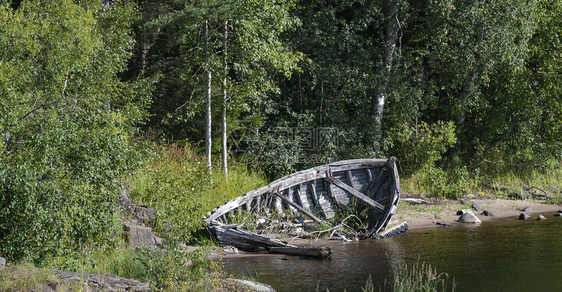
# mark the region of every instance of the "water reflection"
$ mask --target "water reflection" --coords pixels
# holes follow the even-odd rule
[[[418,261],[430,264],[440,272],[445,272],[454,277],[457,284],[457,291],[558,291],[562,285],[562,279],[559,275],[562,268],[562,217],[546,216],[549,220],[542,222],[534,220],[520,221],[515,218],[507,218],[485,222],[478,225],[459,225],[446,228],[442,227],[408,231],[402,235],[381,240],[371,240],[347,244],[337,242],[329,243],[333,250],[333,259],[329,261],[305,260],[294,257],[279,255],[275,256],[229,259],[224,261],[225,269],[231,273],[247,272],[258,275],[259,281],[272,285],[278,291],[317,291],[327,291],[360,291],[370,274],[376,287],[391,286],[393,278],[391,263],[406,263],[411,266]]]

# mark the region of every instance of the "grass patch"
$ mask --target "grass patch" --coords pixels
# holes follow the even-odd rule
[[[128,178],[130,197],[138,204],[146,205],[160,212],[159,223],[165,219],[169,220],[177,231],[174,232],[175,240],[182,242],[193,242],[202,238],[195,235],[202,230],[201,220],[208,211],[224,203],[249,191],[267,184],[263,174],[248,171],[245,165],[239,164],[231,161],[227,179],[220,167],[209,170],[204,159],[188,146],[180,147],[176,144],[164,146],[157,146],[155,150],[156,155],[148,165],[133,177]],[[156,227],[156,231],[164,231],[166,224],[160,224]]]
[[[472,190],[476,185],[477,179],[470,176],[469,172],[465,168],[447,171],[433,166],[427,166],[407,176],[401,177],[401,187],[410,193],[423,194],[436,197],[452,199],[458,199]]]
[[[44,268],[36,268],[31,264],[22,264],[17,266],[8,266],[0,271],[0,291],[32,291],[36,290],[41,291],[43,287],[50,285],[55,287],[59,286],[59,281],[58,279],[51,270]]]
[[[517,192],[523,195],[527,195],[527,191],[532,191],[539,194],[545,192],[548,194],[547,203],[558,204],[562,203],[562,169],[555,168],[546,170],[536,169],[527,169],[523,170],[505,169],[500,170],[496,169],[477,170],[470,172],[465,168],[445,170],[432,166],[428,166],[401,177],[401,188],[409,193],[424,195],[434,197],[452,199],[459,199],[468,194],[474,194],[479,197],[495,199],[508,199],[510,194]]]

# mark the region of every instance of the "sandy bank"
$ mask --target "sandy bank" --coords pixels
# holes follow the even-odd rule
[[[414,205],[401,201],[390,225],[392,226],[406,221],[410,228],[424,228],[436,226],[441,226],[438,224],[456,224],[459,217],[457,211],[463,209],[472,209],[474,214],[482,221],[491,220],[495,218],[500,218],[518,216],[522,213],[530,214],[533,221],[539,215],[544,215],[548,218],[562,208],[562,206],[545,204],[540,201],[532,200],[516,200],[494,199],[468,199],[471,204],[463,205],[460,200],[450,200],[424,199],[431,204]],[[486,216],[482,215],[482,211],[476,211],[472,208],[472,203],[484,210],[491,212],[494,216]]]

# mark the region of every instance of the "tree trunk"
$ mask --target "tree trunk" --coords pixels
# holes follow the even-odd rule
[[[379,143],[382,135],[382,123],[386,94],[385,90],[388,84],[387,84],[390,77],[394,54],[398,38],[399,23],[398,22],[398,7],[401,0],[391,0],[389,4],[389,20],[385,37],[385,54],[384,58],[385,72],[384,81],[379,92],[377,92],[373,98],[373,116],[375,127],[375,142]]]
[[[206,120],[206,156],[209,169],[210,171],[212,166],[211,157],[211,150],[212,144],[211,137],[211,133],[212,114],[211,109],[212,93],[211,89],[212,79],[212,73],[210,68],[210,61],[208,56],[207,61],[206,71],[207,75],[207,97]],[[207,20],[205,23],[205,32],[207,49],[209,49],[209,23]]]
[[[227,88],[228,66],[227,60],[228,36],[228,20],[226,20],[224,26],[225,26],[223,47],[224,53],[223,65],[224,67],[223,92],[222,117],[222,166],[226,180],[228,180],[228,165],[227,160],[228,156],[227,141]]]

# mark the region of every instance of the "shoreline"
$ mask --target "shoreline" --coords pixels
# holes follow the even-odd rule
[[[499,218],[516,217],[523,213],[527,214],[532,216],[527,220],[536,220],[537,215],[545,215],[548,221],[549,213],[557,213],[562,207],[562,206],[546,204],[535,200],[517,200],[495,199],[472,199],[466,200],[482,209],[482,211],[475,211],[471,205],[462,205],[461,200],[429,199],[430,204],[421,204],[417,205],[408,203],[403,201],[399,203],[397,211],[390,222],[389,227],[397,225],[403,222],[407,223],[410,229],[428,228],[446,225],[463,224],[456,221],[460,216],[456,211],[470,209],[483,222]],[[481,215],[483,211],[488,211],[492,213],[492,216]]]
[[[436,228],[460,224],[475,224],[473,223],[460,223],[456,221],[461,215],[457,215],[457,211],[462,210],[471,209],[476,216],[483,222],[501,218],[514,217],[518,217],[522,212],[531,216],[528,220],[536,220],[538,215],[542,215],[549,219],[555,213],[562,209],[562,206],[546,204],[540,201],[534,200],[480,199],[476,198],[467,200],[471,205],[462,205],[461,200],[439,199],[432,198],[428,199],[424,198],[430,204],[413,204],[403,201],[400,202],[397,210],[389,224],[388,228],[399,225],[405,221],[408,225],[408,229]],[[336,239],[318,238],[307,239],[307,238],[294,237],[287,240],[288,243],[300,246],[328,246],[340,240]],[[242,257],[279,256],[277,255],[259,252],[248,252],[240,251],[233,253],[221,251],[207,251],[213,261],[225,257]],[[485,216],[480,214],[485,210],[491,212],[494,216]],[[476,211],[472,208],[471,204],[481,207],[483,211]]]

